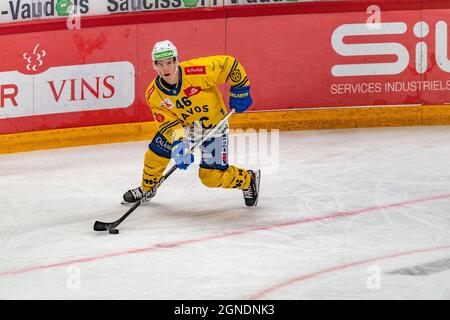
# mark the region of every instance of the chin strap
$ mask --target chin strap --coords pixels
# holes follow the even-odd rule
[[[179,68],[178,59],[175,59],[176,63],[176,70],[171,79],[172,81],[174,78],[176,74],[177,76],[178,71],[179,73]]]

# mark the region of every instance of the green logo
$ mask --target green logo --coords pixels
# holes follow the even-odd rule
[[[298,0],[285,0],[288,2],[298,2]]]
[[[184,4],[185,7],[190,8],[197,7],[197,5],[199,1],[200,0],[182,0]]]
[[[56,11],[59,16],[67,16],[71,13],[73,5],[74,4],[70,1],[72,0],[57,0],[56,7]]]
[[[159,52],[154,54],[154,60],[159,60],[172,57],[174,56],[174,54],[173,50],[167,50],[165,51]]]

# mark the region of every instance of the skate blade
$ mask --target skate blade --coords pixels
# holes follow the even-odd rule
[[[136,203],[134,202],[127,202],[123,200],[121,201],[121,205],[123,205],[129,207],[133,206]],[[144,205],[148,203],[148,201],[149,203],[151,199],[148,200],[143,202],[142,205]]]

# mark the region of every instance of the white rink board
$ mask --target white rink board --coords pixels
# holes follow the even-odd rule
[[[0,3],[0,23],[23,22],[35,20],[50,19],[65,19],[68,17],[80,17],[129,13],[135,12],[168,10],[181,9],[191,9],[241,5],[266,5],[282,3],[313,2],[326,0],[96,0],[94,1],[84,0],[3,0]]]

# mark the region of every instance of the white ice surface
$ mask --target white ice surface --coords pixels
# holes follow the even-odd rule
[[[92,227],[95,220],[114,221],[129,209],[120,203],[123,192],[139,183],[147,141],[81,147],[4,155],[0,155],[0,299],[450,299],[450,265],[428,275],[401,275],[390,272],[450,259],[450,126],[383,128],[289,132],[279,134],[279,172],[262,173],[260,201],[257,208],[244,207],[241,190],[207,189],[198,181],[196,164],[185,172],[177,171],[164,183],[151,203],[142,205],[120,226],[118,235],[94,232]]]

